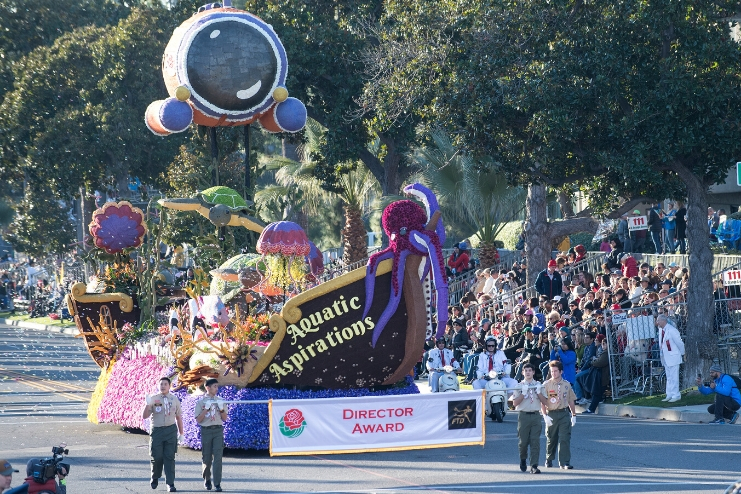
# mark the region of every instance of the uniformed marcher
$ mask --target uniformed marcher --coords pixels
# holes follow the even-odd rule
[[[515,390],[513,396],[513,403],[518,412],[518,441],[521,472],[527,471],[527,464],[528,446],[530,450],[530,473],[535,474],[541,473],[538,467],[540,448],[540,436],[542,432],[542,425],[540,421],[541,407],[546,401],[541,392],[541,383],[534,380],[535,368],[532,363],[524,363],[522,370],[524,377],[520,389]]]
[[[202,458],[202,474],[205,490],[212,490],[211,472],[213,464],[213,484],[216,492],[221,492],[222,468],[222,458],[224,446],[224,428],[223,424],[228,414],[227,406],[217,394],[219,386],[217,379],[210,378],[205,382],[206,392],[203,398],[196,403],[194,412],[197,422],[201,428]]]
[[[428,354],[429,355],[426,367],[429,373],[429,384],[432,392],[438,392],[439,378],[444,374],[437,370],[446,367],[444,366],[450,365],[455,369],[459,369],[460,367],[459,363],[455,360],[453,352],[445,347],[446,342],[444,338],[438,338],[436,341],[436,348],[429,351]]]
[[[549,367],[552,378],[543,383],[542,394],[546,401],[542,403],[542,410],[546,427],[546,467],[551,468],[558,447],[559,464],[562,469],[572,469],[573,467],[570,463],[570,448],[571,428],[576,424],[575,394],[570,383],[562,378],[563,364],[559,361],[549,361]]]
[[[178,443],[183,437],[183,427],[181,406],[178,398],[170,393],[171,380],[163,376],[159,382],[160,393],[153,395],[147,395],[146,404],[142,415],[145,420],[151,416],[150,452],[151,462],[151,480],[150,485],[152,489],[156,489],[164,467],[165,477],[169,492],[177,492],[174,484],[175,478],[175,457]]]

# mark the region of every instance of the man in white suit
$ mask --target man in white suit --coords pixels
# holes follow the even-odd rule
[[[679,369],[685,350],[684,344],[677,329],[670,323],[665,315],[661,314],[657,316],[656,324],[659,329],[659,339],[661,351],[661,361],[666,373],[666,397],[661,401],[675,402],[681,399],[679,388]]]

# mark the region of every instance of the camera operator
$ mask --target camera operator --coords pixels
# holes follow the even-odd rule
[[[44,461],[41,459],[32,459],[27,462],[26,471],[27,478],[26,478],[24,483],[29,485],[28,494],[44,492],[54,492],[57,494],[66,494],[66,477],[69,472],[66,464],[58,464],[56,470],[56,477],[60,480],[57,482],[54,476],[44,483],[40,483],[34,479],[34,465],[38,465]]]
[[[725,424],[727,418],[730,424],[734,424],[739,416],[738,412],[741,407],[741,395],[735,381],[732,376],[722,373],[721,367],[717,364],[712,364],[709,370],[712,381],[703,383],[699,374],[696,380],[699,392],[704,395],[715,393],[716,395],[714,404],[708,407],[708,412],[714,415],[715,419],[709,424]]]

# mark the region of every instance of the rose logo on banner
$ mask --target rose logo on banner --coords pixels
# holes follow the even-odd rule
[[[476,400],[463,400],[459,401],[448,401],[448,430],[476,428]]]
[[[288,410],[280,420],[279,427],[282,434],[287,437],[292,438],[298,437],[303,431],[307,424],[302,412],[298,409],[295,408]]]

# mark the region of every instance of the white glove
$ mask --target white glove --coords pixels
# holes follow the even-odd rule
[[[219,410],[223,412],[225,409],[225,404],[223,400],[220,397],[216,399],[216,404]]]
[[[553,419],[548,415],[544,415],[544,421],[547,429],[549,427],[553,424]]]
[[[573,428],[576,424],[576,417],[577,416],[573,415],[571,417],[571,425]]]
[[[525,395],[528,393],[529,389],[529,385],[523,382],[521,386],[521,390],[523,395]]]
[[[178,444],[184,444],[184,436],[183,434],[179,434],[178,437]]]
[[[146,405],[152,405],[153,399],[152,401],[152,396],[148,395],[146,395],[145,400]]]
[[[542,388],[542,384],[539,382],[537,382],[536,387],[536,392],[537,394],[541,394]]]

